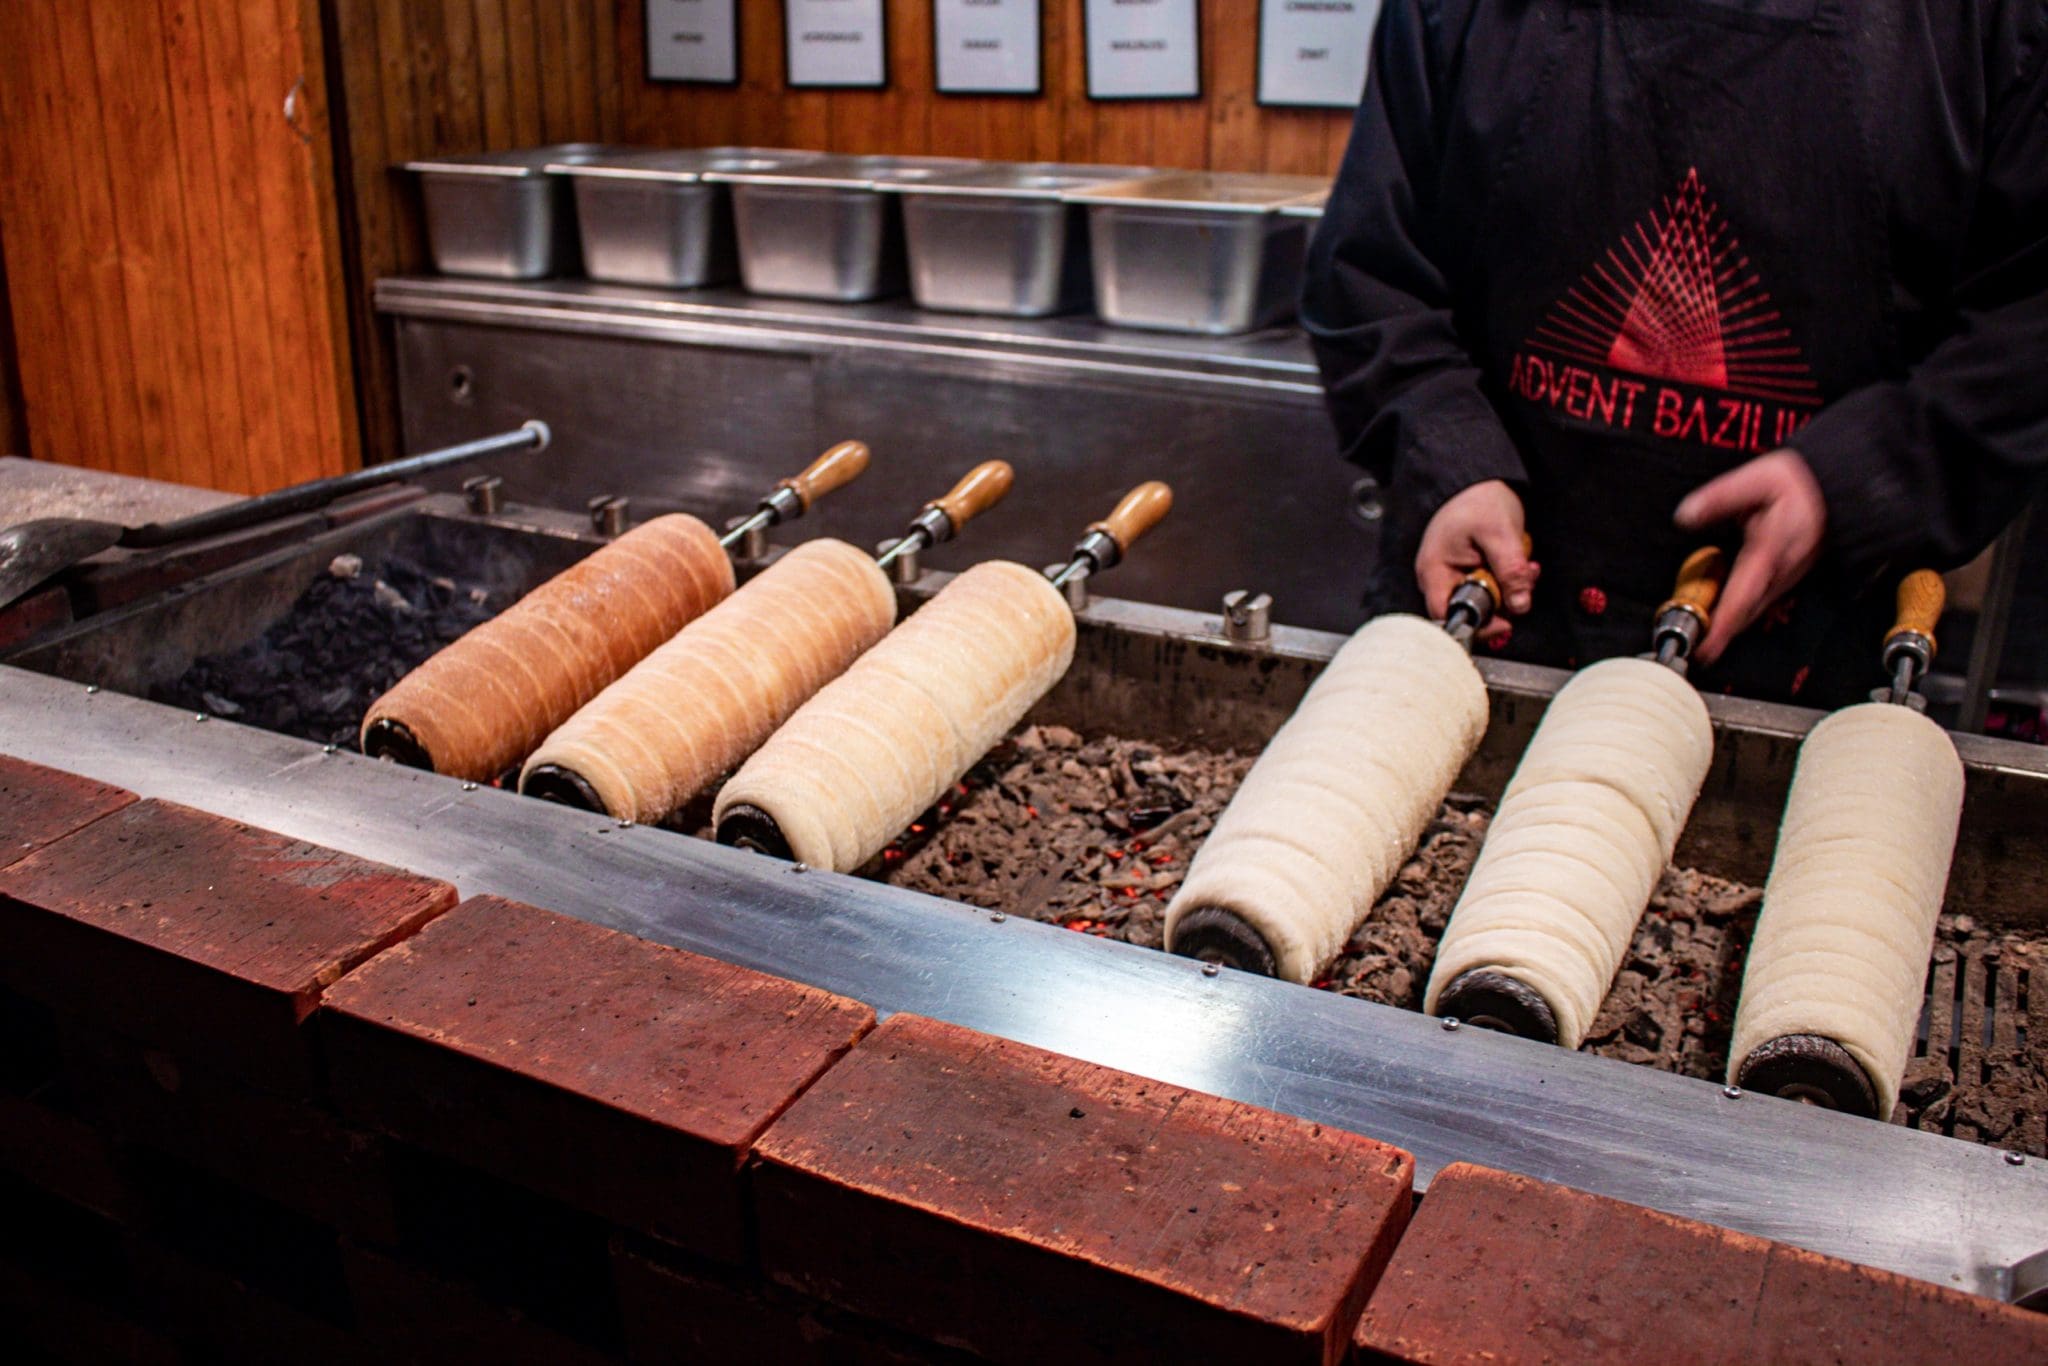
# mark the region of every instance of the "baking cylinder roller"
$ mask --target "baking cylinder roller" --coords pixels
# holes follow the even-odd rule
[[[722,789],[715,812],[719,840],[843,873],[860,868],[953,785],[1064,675],[1072,656],[1076,628],[1066,600],[1048,577],[1013,563],[993,560],[967,570],[794,714]],[[1084,559],[1091,573],[1112,555],[1119,558],[1167,512],[1172,496],[1163,484],[1148,484],[1126,496],[1112,516],[1091,528],[1067,568]]]

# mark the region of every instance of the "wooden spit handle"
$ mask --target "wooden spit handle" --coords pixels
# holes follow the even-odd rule
[[[1013,468],[1006,461],[990,460],[974,467],[946,494],[926,505],[942,511],[956,534],[970,521],[999,503],[1010,491],[1014,478]]]
[[[1946,605],[1946,589],[1944,580],[1938,571],[1922,569],[1907,575],[1897,589],[1895,623],[1884,639],[1887,646],[1902,636],[1917,635],[1928,641],[1930,660],[1932,656],[1936,629]]]
[[[848,484],[867,469],[870,461],[870,450],[862,441],[851,440],[837,443],[819,456],[800,474],[780,481],[778,486],[793,491],[806,511],[819,498]]]
[[[1173,495],[1169,484],[1155,480],[1139,485],[1124,496],[1105,520],[1090,524],[1089,531],[1105,534],[1115,542],[1120,551],[1127,553],[1132,545],[1158,525],[1172,507]]]
[[[1681,566],[1672,597],[1658,610],[1658,617],[1677,608],[1688,610],[1698,617],[1702,625],[1710,624],[1712,612],[1724,583],[1727,570],[1727,558],[1719,547],[1707,546],[1693,552]]]
[[[1505,600],[1497,578],[1489,567],[1481,566],[1468,573],[1460,585],[1475,585],[1486,591],[1498,610]],[[1522,536],[1522,546],[1525,559],[1533,553],[1533,538],[1525,531]]]

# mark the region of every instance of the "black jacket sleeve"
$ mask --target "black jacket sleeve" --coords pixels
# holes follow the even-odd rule
[[[2048,7],[2035,0],[2013,0],[1990,33],[1986,75],[1990,108],[1969,248],[1952,300],[1954,327],[1904,378],[1854,391],[1828,407],[1790,442],[1810,464],[1827,499],[1832,551],[1852,571],[1962,564],[1984,548],[2014,516],[2048,471],[2048,387],[2040,375],[2048,359],[2048,30]]]
[[[1376,475],[1388,492],[1397,527],[1419,540],[1421,525],[1451,495],[1482,480],[1523,480],[1522,461],[1480,384],[1480,370],[1457,335],[1446,275],[1425,247],[1434,196],[1437,132],[1445,95],[1439,84],[1445,18],[1439,0],[1387,0],[1376,33],[1367,88],[1325,216],[1311,246],[1301,315],[1315,350],[1343,455]]]

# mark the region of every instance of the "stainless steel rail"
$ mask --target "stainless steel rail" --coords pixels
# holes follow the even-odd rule
[[[2048,1242],[2048,1164],[1941,1137],[1722,1090],[1719,1086],[1441,1023],[1416,1014],[1226,971],[1211,978],[1199,964],[846,877],[811,872],[657,829],[635,827],[297,741],[25,671],[0,666],[0,751],[451,880],[466,894],[497,893],[856,997],[884,1012],[914,1011],[1128,1071],[1372,1135],[1415,1152],[1422,1182],[1454,1160],[1485,1163],[1992,1296],[2011,1292],[2012,1266]],[[1319,641],[1281,639],[1283,653],[1314,652]],[[1084,620],[1130,610],[1102,602]]]

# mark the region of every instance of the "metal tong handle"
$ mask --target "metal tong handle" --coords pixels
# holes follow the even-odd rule
[[[1931,569],[1921,569],[1904,576],[1897,589],[1895,622],[1884,638],[1882,660],[1892,684],[1873,693],[1873,700],[1924,708],[1925,702],[1915,690],[1935,659],[1937,646],[1935,632],[1946,605],[1946,586],[1941,574]]]
[[[850,483],[869,467],[870,449],[861,441],[849,440],[835,444],[813,460],[801,473],[781,480],[760,502],[755,513],[732,526],[720,539],[721,546],[730,549],[755,532],[803,516],[816,500]]]
[[[1014,469],[1004,460],[983,461],[967,473],[946,494],[927,503],[904,534],[879,556],[876,563],[886,569],[902,556],[950,540],[972,520],[989,510],[1007,496],[1014,482]]]
[[[350,494],[396,482],[492,454],[525,449],[544,450],[552,439],[547,423],[532,419],[518,429],[287,488],[168,522],[147,524],[124,531],[117,544],[133,548],[152,548],[238,531],[284,516],[317,509]]]
[[[1672,596],[1659,609],[1651,637],[1655,660],[1682,673],[1687,672],[1690,657],[1711,624],[1713,611],[1727,575],[1727,556],[1718,546],[1706,546],[1691,552],[1680,568]]]
[[[1051,577],[1055,586],[1063,588],[1075,578],[1106,570],[1120,563],[1131,547],[1162,521],[1173,505],[1173,492],[1168,484],[1154,479],[1128,491],[1106,518],[1091,524],[1075,548],[1068,564]]]

